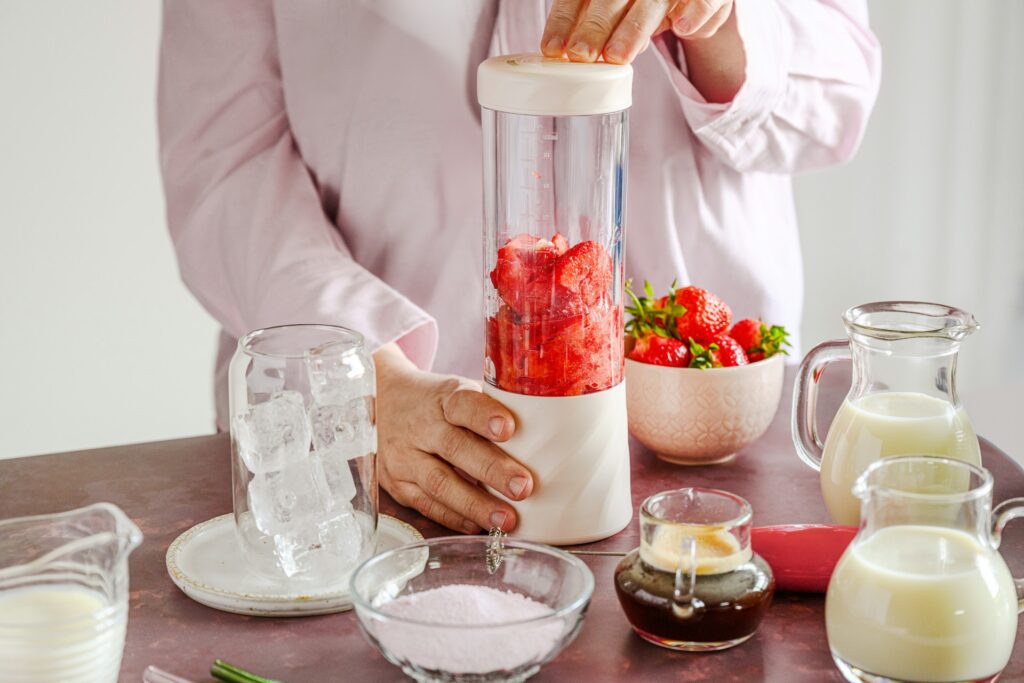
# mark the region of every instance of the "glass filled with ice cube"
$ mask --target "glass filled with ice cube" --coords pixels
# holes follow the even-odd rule
[[[237,538],[247,562],[260,573],[271,578],[315,583],[318,587],[344,586],[355,567],[373,553],[376,541],[377,515],[375,379],[373,362],[359,333],[338,326],[308,324],[280,326],[257,330],[240,339],[229,370],[234,518]]]

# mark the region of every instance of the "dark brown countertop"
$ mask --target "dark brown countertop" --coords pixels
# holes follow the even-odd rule
[[[292,619],[268,619],[225,614],[191,601],[175,587],[165,572],[164,555],[171,541],[194,524],[232,510],[228,436],[211,436],[0,461],[0,518],[53,512],[105,500],[121,506],[146,535],[143,544],[131,555],[131,594],[128,636],[121,674],[122,681],[138,681],[148,663],[202,682],[208,679],[208,667],[217,656],[264,675],[293,683],[304,681],[405,681],[361,636],[353,613]],[[615,599],[611,575],[619,558],[587,556],[598,586],[578,639],[532,681],[658,680],[771,682],[842,681],[831,662],[825,638],[822,596],[778,594],[758,634],[744,645],[718,654],[677,654],[646,643],[633,634]],[[752,502],[756,525],[828,522],[815,474],[796,457],[789,435],[789,390],[768,433],[730,463],[709,467],[689,468],[665,464],[636,443],[632,443],[633,506],[657,491],[689,485],[709,486],[731,490]],[[1024,495],[1024,471],[1006,455],[982,439],[983,462],[995,474],[995,502]],[[1015,574],[1024,574],[1024,524],[1015,524],[1004,534],[1003,553]],[[442,529],[382,496],[382,510],[412,523],[427,536],[443,534]],[[611,550],[629,550],[639,544],[636,518],[625,532],[590,547]],[[1000,681],[1024,681],[1024,633],[1019,632],[1014,656]],[[845,390],[834,382],[831,391],[823,390],[827,402],[837,406]],[[822,404],[822,414],[831,415],[828,404]]]

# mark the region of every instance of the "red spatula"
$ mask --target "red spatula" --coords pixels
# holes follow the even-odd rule
[[[782,591],[825,593],[831,576],[839,559],[858,531],[858,527],[829,525],[777,525],[753,528],[751,532],[751,542],[753,550],[764,558],[771,567],[776,581],[776,589]]]

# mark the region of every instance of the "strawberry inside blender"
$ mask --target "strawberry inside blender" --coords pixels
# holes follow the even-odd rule
[[[515,393],[539,396],[574,396],[608,389],[621,381],[623,361],[621,309],[612,301],[609,291],[614,278],[613,260],[601,244],[586,239],[571,246],[564,236],[556,232],[550,240],[530,234],[515,235],[499,248],[495,267],[489,275],[500,301],[496,313],[487,320],[488,379],[500,389]]]

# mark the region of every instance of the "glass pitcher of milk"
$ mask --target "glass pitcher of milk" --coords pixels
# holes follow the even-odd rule
[[[820,473],[821,490],[830,515],[837,524],[857,525],[859,504],[850,491],[855,481],[871,463],[886,457],[911,454],[938,455],[980,465],[980,447],[970,420],[962,407],[956,389],[957,358],[961,341],[980,327],[971,314],[945,305],[914,302],[882,302],[853,307],[844,313],[843,320],[849,339],[824,342],[810,351],[801,364],[794,388],[792,420],[793,441],[802,460]],[[822,444],[816,428],[817,385],[825,366],[839,359],[852,359],[852,385]]]
[[[108,503],[97,503],[77,510],[0,521],[0,682],[38,683],[60,681],[83,683],[108,683],[117,681],[125,639],[128,607],[128,555],[143,539],[138,527],[117,507]]]
[[[1016,636],[1023,582],[1014,580],[997,550],[1005,523],[1024,514],[1024,498],[1010,499],[992,510],[992,477],[986,469],[957,460],[927,456],[900,456],[875,462],[857,481],[853,492],[861,501],[861,528],[835,568],[826,595],[826,628],[833,659],[847,681],[934,682],[993,681],[1008,663]]]

